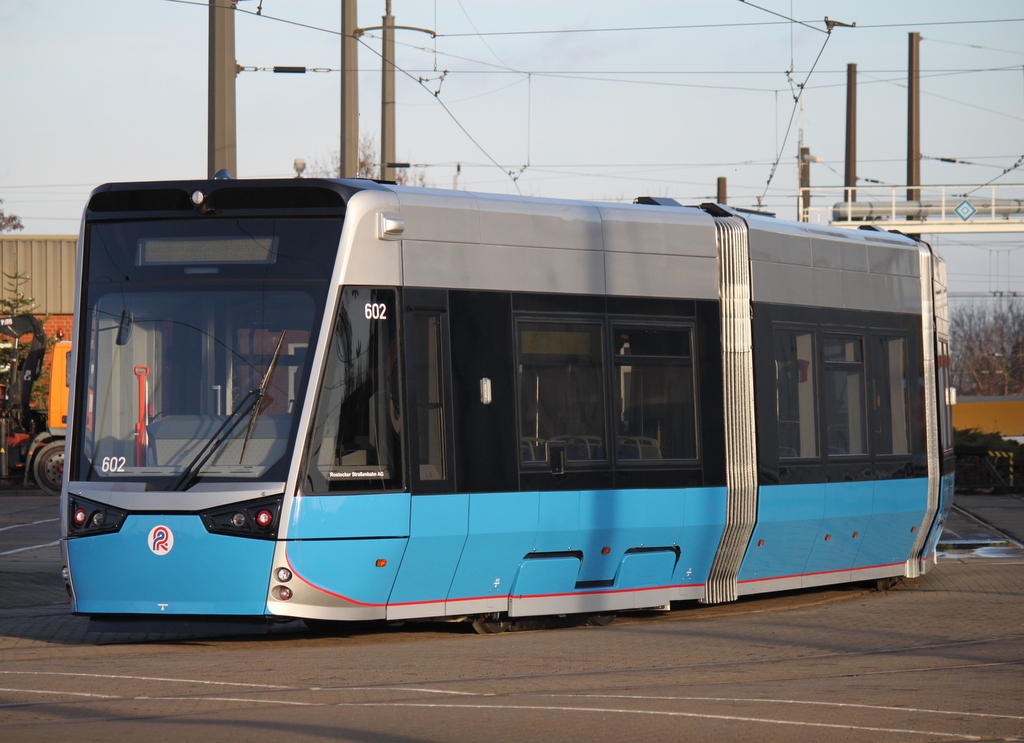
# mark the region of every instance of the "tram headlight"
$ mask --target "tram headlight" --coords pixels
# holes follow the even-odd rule
[[[288,568],[282,567],[277,569],[275,575],[277,580],[283,583],[287,582],[291,580],[293,576],[292,572]]]
[[[276,539],[283,498],[282,494],[250,501],[221,506],[201,511],[200,515],[207,530],[212,533],[230,536],[263,539]]]
[[[69,536],[87,536],[110,533],[119,531],[129,513],[109,505],[86,500],[77,496],[73,496],[68,505],[69,527],[68,532]]]

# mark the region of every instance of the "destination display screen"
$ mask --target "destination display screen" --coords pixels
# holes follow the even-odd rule
[[[239,237],[167,237],[139,239],[136,265],[141,266],[215,264],[272,264],[276,261],[278,240],[276,236],[243,236]]]

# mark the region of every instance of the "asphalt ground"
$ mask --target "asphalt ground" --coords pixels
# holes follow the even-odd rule
[[[927,574],[883,593],[861,584],[758,597],[723,606],[680,605],[671,612],[620,616],[613,625],[476,636],[465,623],[356,626],[335,634],[308,632],[295,622],[269,637],[178,637],[89,632],[86,619],[70,616],[60,576],[55,499],[32,491],[0,491],[0,739],[5,741],[129,739],[425,741],[624,740],[853,741],[1024,740],[1024,498],[1017,496],[958,496],[941,541],[938,564]]]

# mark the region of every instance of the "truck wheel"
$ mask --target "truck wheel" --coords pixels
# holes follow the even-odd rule
[[[36,483],[42,490],[51,495],[59,495],[61,491],[64,471],[64,441],[56,441],[48,444],[38,451],[34,458],[33,467],[33,473]]]

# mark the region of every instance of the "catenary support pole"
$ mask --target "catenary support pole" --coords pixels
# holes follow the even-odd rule
[[[358,166],[359,117],[358,108],[358,44],[355,34],[357,26],[357,0],[341,0],[341,119],[339,176],[343,178],[353,178],[358,176]]]
[[[237,177],[236,147],[235,78],[238,70],[234,52],[234,8],[232,0],[209,0],[209,60],[208,97],[208,178],[212,178],[219,170],[226,169],[233,177]]]
[[[381,157],[380,172],[381,181],[394,181],[394,169],[387,166],[395,161],[395,103],[394,80],[394,17],[391,13],[391,0],[386,1],[386,12],[383,18],[382,29],[383,44],[382,65]]]
[[[852,63],[847,65],[847,95],[846,118],[846,145],[845,154],[844,201],[851,202],[856,201],[857,165],[857,91],[856,87],[857,65]]]
[[[920,164],[921,159],[920,148],[920,100],[919,77],[919,56],[920,34],[912,31],[909,36],[908,93],[908,113],[907,122],[908,126],[907,167],[907,201],[916,201],[920,199]]]

